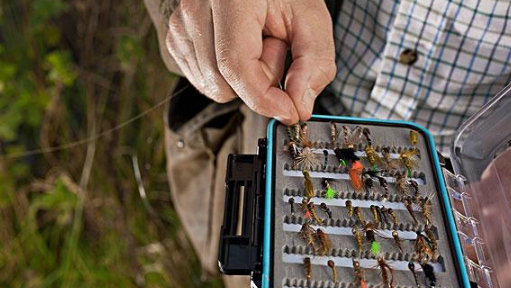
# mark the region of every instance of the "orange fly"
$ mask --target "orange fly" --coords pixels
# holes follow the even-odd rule
[[[353,186],[356,191],[361,191],[362,189],[362,183],[361,176],[364,167],[360,161],[354,161],[351,168],[349,170],[349,174],[351,181],[352,186]]]

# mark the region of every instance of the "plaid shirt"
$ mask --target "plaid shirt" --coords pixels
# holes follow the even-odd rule
[[[509,1],[481,0],[344,0],[335,27],[338,72],[334,81],[328,88],[335,96],[321,99],[331,114],[350,114],[354,116],[385,119],[399,119],[412,121],[424,126],[432,133],[441,152],[448,155],[455,131],[467,118],[479,109],[511,80],[511,5]]]

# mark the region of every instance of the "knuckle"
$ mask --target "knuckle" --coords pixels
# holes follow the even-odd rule
[[[195,15],[196,9],[194,2],[194,1],[185,0],[181,0],[180,4],[180,8],[182,15],[183,18],[192,20],[196,17],[199,15]]]
[[[174,34],[176,34],[183,29],[184,25],[181,16],[180,18],[180,14],[181,12],[179,8],[178,7],[179,10],[174,11],[174,13],[169,17],[168,24],[168,34],[176,35]]]
[[[216,102],[221,103],[226,103],[230,101],[235,98],[234,92],[228,84],[223,80],[222,76],[218,70],[216,70],[206,77],[208,82],[206,86],[208,87],[208,96]]]
[[[217,61],[217,65],[220,73],[225,79],[230,80],[234,80],[236,75],[237,68],[236,65],[238,57],[237,53],[230,49],[223,49],[218,52]]]
[[[323,74],[324,74],[326,79],[328,83],[332,81],[335,78],[337,71],[336,65],[334,60],[330,60],[326,62],[322,69]]]

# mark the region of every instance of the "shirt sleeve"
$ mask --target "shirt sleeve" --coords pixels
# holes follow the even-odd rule
[[[172,57],[169,52],[166,46],[166,35],[168,31],[168,24],[169,18],[178,5],[180,0],[144,0],[145,5],[151,18],[156,30],[159,44],[159,48],[162,59],[168,70],[172,73],[177,74],[182,76],[183,74],[180,70]]]

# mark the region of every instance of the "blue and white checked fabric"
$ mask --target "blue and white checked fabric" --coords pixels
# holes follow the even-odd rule
[[[321,99],[330,113],[382,119],[397,119],[414,121],[431,131],[441,152],[448,155],[455,131],[467,118],[479,109],[511,80],[511,1],[478,0],[343,0],[335,30],[338,72],[336,78],[328,88],[336,96]],[[413,65],[399,63],[400,53],[407,48],[417,51],[418,59]]]

